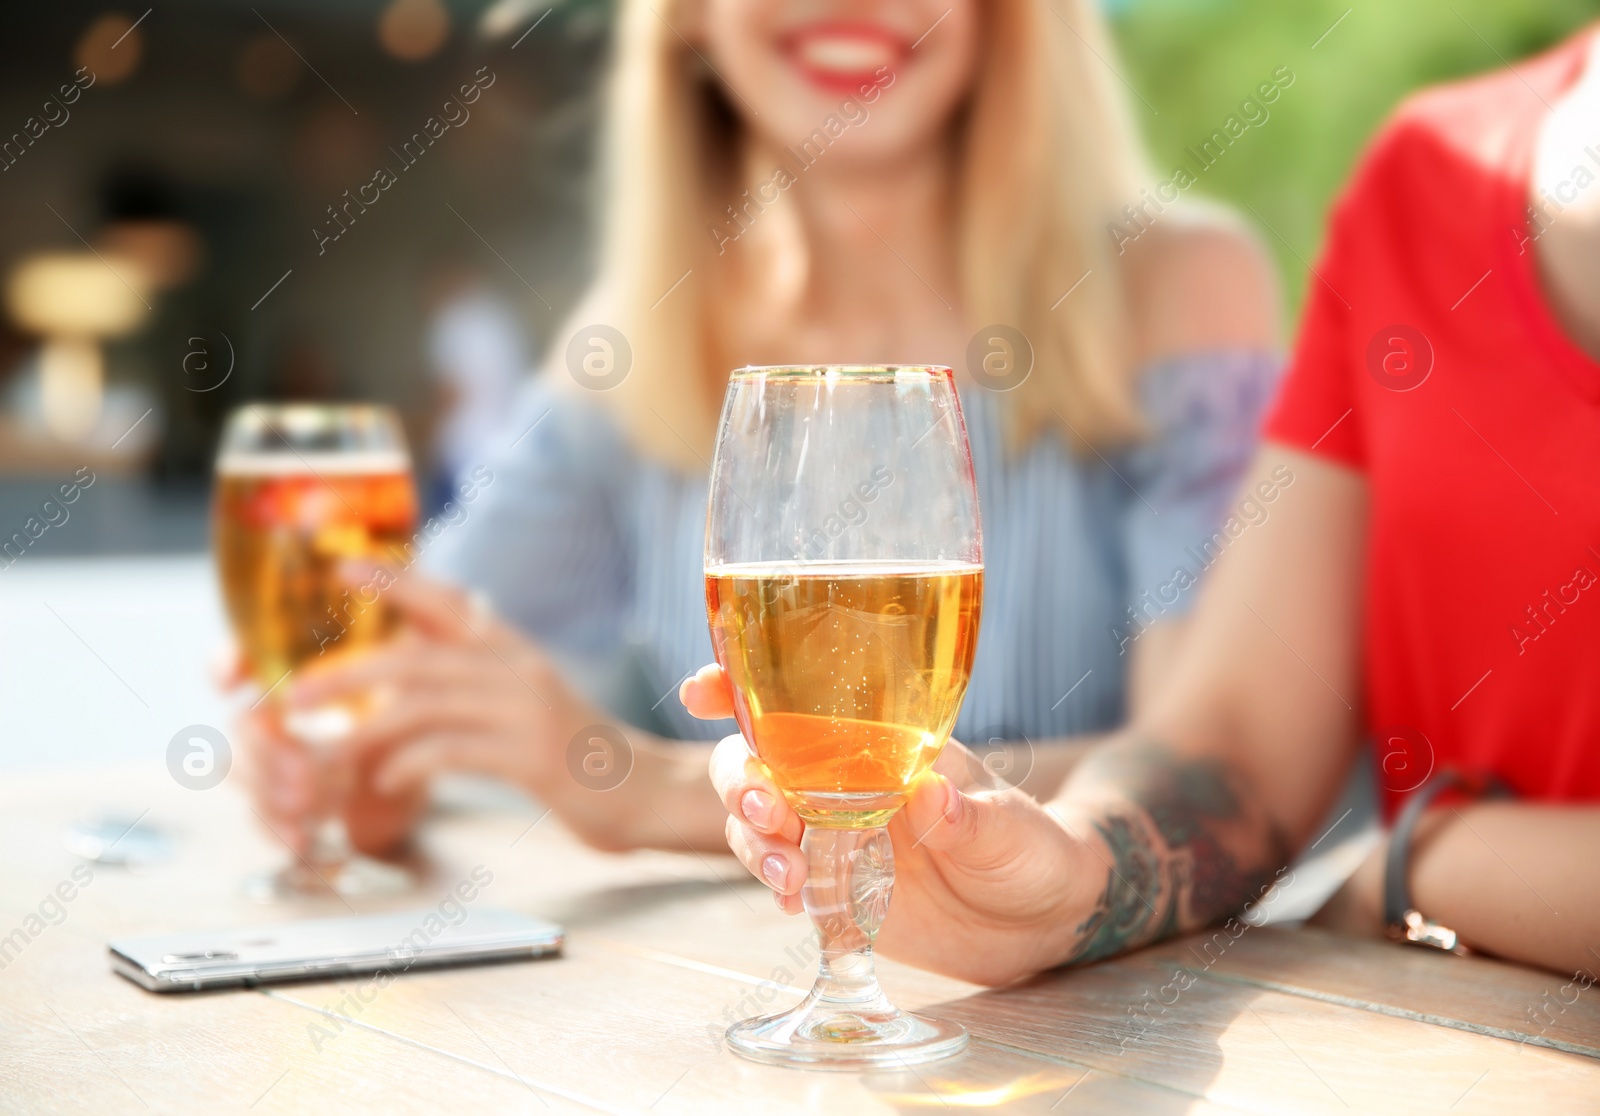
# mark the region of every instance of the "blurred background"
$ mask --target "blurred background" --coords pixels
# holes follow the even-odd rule
[[[50,5],[9,5],[0,23],[0,463],[0,536],[11,537],[63,483],[86,469],[95,481],[64,522],[29,540],[28,557],[199,551],[204,545],[208,474],[222,415],[245,399],[371,397],[400,407],[420,456],[439,466],[485,417],[450,413],[467,396],[489,417],[580,292],[590,267],[592,161],[612,6],[597,0],[171,0],[151,9],[72,1]],[[1258,222],[1282,269],[1292,327],[1327,205],[1371,130],[1410,89],[1535,53],[1600,14],[1600,0],[1430,0],[1354,6],[1329,0],[1108,0],[1134,105],[1160,172],[1168,171],[1280,66],[1296,81],[1196,188],[1237,204]],[[433,144],[413,141],[433,117]]]

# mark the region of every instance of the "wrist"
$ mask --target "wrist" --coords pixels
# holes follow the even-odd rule
[[[1046,809],[1061,828],[1063,876],[1053,889],[1055,900],[1044,929],[1044,938],[1049,944],[1049,955],[1041,967],[1054,967],[1082,959],[1089,934],[1086,925],[1100,905],[1105,892],[1109,860],[1097,834],[1092,817],[1080,810],[1071,810],[1059,804],[1052,804]]]
[[[558,789],[549,805],[556,807],[564,823],[587,844],[602,851],[619,852],[640,848],[678,848],[694,838],[679,806],[685,792],[679,783],[709,786],[700,763],[690,773],[675,751],[681,746],[632,727],[590,719],[570,734],[575,746],[562,745]],[[596,726],[587,741],[582,735],[588,726]]]
[[[1382,938],[1388,931],[1384,908],[1384,886],[1392,835],[1386,833],[1346,881],[1310,919],[1311,924],[1345,933]],[[1453,813],[1447,809],[1432,809],[1421,815],[1414,830],[1405,865],[1408,879],[1414,879],[1415,867],[1441,830],[1453,820]]]
[[[662,783],[665,758],[657,737],[629,726],[622,733],[626,744],[620,759],[621,766],[613,777],[621,780],[610,790],[587,788],[583,794],[591,814],[593,828],[588,838],[591,844],[609,851],[625,851],[674,843],[662,820],[660,810],[671,811]]]
[[[640,788],[649,776],[641,771],[640,733],[594,709],[575,706],[560,728],[552,732],[551,748],[554,771],[545,795],[564,823],[584,842],[603,851],[624,851],[637,845],[636,832],[647,820],[639,816],[650,804]]]
[[[1415,893],[1415,883],[1421,874],[1418,870],[1441,833],[1457,821],[1457,811],[1449,807],[1431,807],[1421,814],[1412,829],[1401,869],[1403,873],[1411,904],[1427,916],[1432,914],[1426,903],[1426,896],[1419,900]],[[1388,930],[1384,892],[1384,865],[1380,863],[1375,872],[1376,881],[1371,887],[1373,918],[1381,930]],[[1389,834],[1370,859],[1383,860],[1388,855],[1393,835]]]

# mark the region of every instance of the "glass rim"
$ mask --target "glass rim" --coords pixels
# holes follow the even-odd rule
[[[920,378],[937,379],[953,378],[953,369],[948,365],[890,363],[868,364],[823,364],[746,365],[731,370],[730,381],[762,378],[766,379],[813,380],[830,378],[852,380],[883,381]]]
[[[252,401],[233,408],[225,418],[213,465],[214,475],[275,475],[286,472],[339,473],[363,472],[382,473],[409,471],[413,463],[399,411],[388,404],[370,401]]]

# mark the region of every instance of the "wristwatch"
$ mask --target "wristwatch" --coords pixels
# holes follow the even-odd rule
[[[1383,918],[1388,935],[1398,941],[1468,955],[1471,951],[1461,943],[1456,932],[1426,917],[1412,904],[1408,878],[1410,846],[1416,825],[1426,808],[1443,790],[1458,789],[1474,798],[1506,798],[1512,795],[1510,788],[1494,776],[1471,778],[1447,767],[1424,783],[1404,805],[1392,830],[1386,852],[1383,894]]]

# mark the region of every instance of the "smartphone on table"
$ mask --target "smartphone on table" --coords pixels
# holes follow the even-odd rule
[[[565,932],[557,925],[516,912],[492,909],[475,910],[460,924],[450,924],[431,909],[122,939],[107,943],[113,970],[149,990],[159,992],[195,991],[386,971],[398,973],[413,969],[536,958],[560,952]]]

